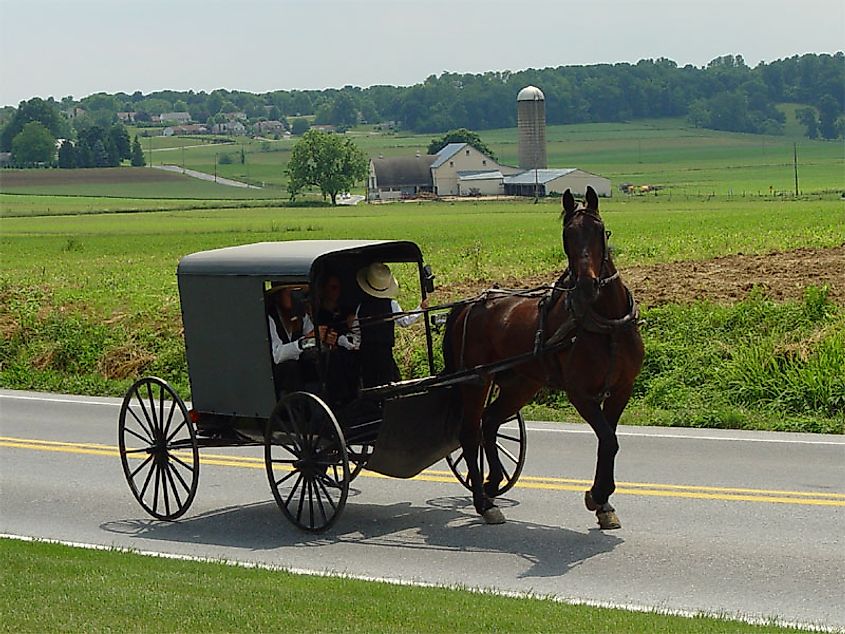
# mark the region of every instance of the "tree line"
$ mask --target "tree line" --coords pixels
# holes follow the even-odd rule
[[[42,116],[21,118],[13,107],[0,110],[0,150],[10,151],[12,138],[31,120],[41,121],[56,138],[74,138],[74,131],[96,127],[107,129],[117,122],[117,112],[130,112],[139,126],[165,112],[188,112],[192,120],[203,123],[218,121],[224,113],[242,112],[252,121],[313,116],[316,123],[331,123],[343,129],[360,122],[382,123],[419,133],[438,133],[461,128],[477,130],[512,127],[516,124],[515,97],[521,88],[532,83],[544,90],[546,114],[548,124],[562,124],[623,121],[640,118],[686,117],[693,126],[729,131],[776,134],[782,131],[786,118],[774,105],[790,101],[805,106],[796,113],[810,138],[835,138],[845,135],[845,53],[828,54],[806,54],[750,67],[740,55],[719,56],[704,67],[682,66],[666,58],[642,60],[634,64],[623,63],[490,72],[479,74],[445,72],[408,87],[382,85],[365,88],[346,86],[340,89],[275,91],[258,94],[241,91],[159,91],[145,95],[141,93],[98,93],[81,99],[39,100]],[[61,111],[74,112],[72,131]]]

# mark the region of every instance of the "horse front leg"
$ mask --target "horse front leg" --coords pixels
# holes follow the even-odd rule
[[[596,471],[592,488],[585,493],[585,503],[588,509],[595,512],[601,529],[616,529],[621,528],[621,524],[613,506],[609,502],[609,497],[615,490],[614,472],[615,464],[615,457],[619,449],[615,428],[615,421],[612,426],[606,418],[599,403],[592,399],[571,399],[571,402],[579,413],[592,428],[598,440]]]
[[[484,519],[487,524],[498,524],[506,522],[504,516],[485,492],[484,488],[483,477],[480,470],[478,458],[480,451],[482,437],[481,428],[481,418],[489,385],[480,391],[464,389],[464,417],[459,439],[468,471],[475,509]]]

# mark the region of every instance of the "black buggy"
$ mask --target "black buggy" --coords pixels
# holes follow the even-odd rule
[[[411,478],[444,458],[460,482],[469,489],[466,460],[478,460],[484,474],[483,454],[467,457],[459,450],[460,400],[455,392],[461,382],[477,380],[478,374],[465,371],[449,375],[436,374],[432,338],[445,306],[424,311],[429,376],[358,390],[353,398],[336,399],[327,370],[332,355],[315,337],[315,349],[309,353],[318,377],[306,389],[289,392],[275,383],[267,316],[267,293],[276,285],[316,287],[317,280],[328,270],[341,277],[347,303],[354,303],[356,271],[374,262],[416,264],[422,299],[433,290],[433,277],[417,245],[409,241],[356,241],[330,240],[259,243],[195,253],[181,259],[177,271],[192,399],[190,410],[170,385],[157,377],[144,377],[134,383],[125,395],[119,417],[119,445],[124,474],[136,499],[152,517],[172,521],[187,512],[199,486],[200,448],[262,446],[272,495],[287,518],[302,530],[323,531],[334,523],[345,506],[351,481],[364,469],[397,478]],[[506,471],[502,493],[515,485],[525,461],[525,425],[520,413],[498,433],[497,446]],[[312,315],[317,313],[314,291],[307,298]]]

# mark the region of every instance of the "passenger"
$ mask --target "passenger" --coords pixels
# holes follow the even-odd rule
[[[320,303],[316,318],[316,323],[321,343],[326,347],[325,364],[325,374],[328,397],[334,404],[345,404],[356,398],[359,385],[358,350],[360,339],[360,332],[357,327],[353,310],[341,307],[342,286],[338,275],[328,274],[320,286]]]
[[[311,373],[304,373],[298,363],[303,350],[314,346],[314,326],[308,314],[303,310],[301,316],[295,308],[292,293],[304,287],[272,287],[268,300],[268,325],[270,335],[274,378],[277,392],[289,392],[303,389],[304,382]]]
[[[400,316],[394,319],[379,319],[404,312],[395,298],[398,293],[398,284],[387,265],[377,262],[359,270],[356,277],[359,286],[365,294],[364,299],[358,307],[356,314],[361,329],[360,355],[362,382],[364,388],[383,385],[400,380],[401,376],[392,352],[395,341],[395,323],[402,327],[408,327],[417,321],[422,313],[418,311],[428,308],[428,298],[424,299],[412,314]]]

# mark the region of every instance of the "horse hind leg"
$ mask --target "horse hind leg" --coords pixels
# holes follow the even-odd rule
[[[538,388],[528,381],[516,382],[503,378],[498,385],[498,393],[493,401],[485,408],[482,420],[482,434],[485,454],[489,471],[484,486],[485,494],[490,497],[496,497],[500,492],[501,484],[505,477],[504,467],[500,457],[497,437],[499,429],[504,422],[514,416],[519,410],[536,392]]]
[[[469,388],[463,388],[464,400],[464,411],[463,422],[460,434],[460,442],[467,466],[475,508],[488,524],[498,524],[506,522],[504,516],[485,492],[483,484],[483,479],[477,458],[480,450],[482,437],[481,428],[481,417],[489,387],[488,385],[481,390]]]

